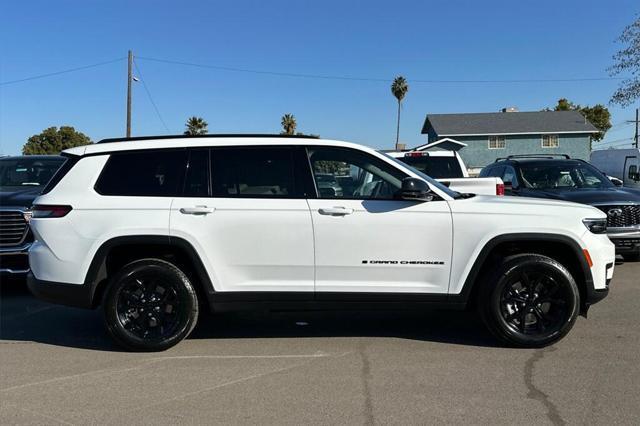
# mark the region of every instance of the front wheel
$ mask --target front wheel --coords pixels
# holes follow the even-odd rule
[[[534,254],[524,254],[506,258],[494,273],[487,275],[481,284],[478,303],[479,312],[490,331],[503,342],[512,346],[533,348],[545,346],[554,343],[562,338],[571,330],[579,314],[580,298],[578,288],[570,272],[560,263],[548,257]]]
[[[142,259],[127,264],[112,278],[103,300],[104,319],[107,330],[116,342],[127,349],[135,351],[163,351],[175,345],[188,336],[195,326],[198,315],[198,302],[195,289],[185,274],[171,263],[158,259]]]

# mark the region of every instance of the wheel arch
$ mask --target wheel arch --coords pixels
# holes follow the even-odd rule
[[[104,292],[108,284],[108,278],[114,273],[116,269],[133,260],[149,257],[157,257],[175,263],[193,281],[198,294],[203,302],[210,299],[215,290],[209,275],[198,253],[191,243],[182,238],[163,235],[132,235],[112,238],[102,243],[94,255],[85,277],[84,283],[90,290],[90,302],[92,307],[97,307],[100,303]]]
[[[587,301],[594,291],[593,277],[582,248],[576,240],[566,235],[542,233],[516,233],[499,235],[493,238],[484,245],[465,279],[461,293],[449,296],[452,302],[462,303],[469,305],[475,304],[476,293],[479,287],[478,282],[486,271],[498,261],[508,255],[522,253],[534,253],[548,256],[562,263],[572,274],[580,290],[581,308],[581,313],[586,314],[588,307]]]

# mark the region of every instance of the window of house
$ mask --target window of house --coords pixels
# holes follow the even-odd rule
[[[558,148],[559,146],[559,142],[558,135],[543,135],[542,138],[542,148]]]
[[[489,136],[488,143],[488,148],[491,149],[505,149],[506,147],[506,140],[505,136]]]

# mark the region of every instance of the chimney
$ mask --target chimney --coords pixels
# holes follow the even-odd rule
[[[514,106],[510,106],[512,107],[508,107],[502,108],[501,112],[505,113],[509,113],[518,112],[518,108]]]

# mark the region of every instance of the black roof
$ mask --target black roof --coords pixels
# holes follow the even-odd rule
[[[438,114],[427,114],[422,131],[423,134],[428,133],[430,126],[439,137],[470,135],[532,134],[551,133],[595,133],[599,131],[578,111],[538,111],[536,112],[512,112],[478,113]]]
[[[183,134],[179,135],[169,135],[147,136],[140,136],[125,138],[114,138],[102,139],[96,143],[99,143],[123,142],[149,140],[170,139],[193,138],[272,138],[276,137],[281,138],[292,138],[315,139],[319,139],[319,136],[309,135],[297,135],[275,134],[216,134],[194,135],[186,135]]]

